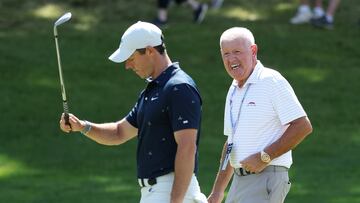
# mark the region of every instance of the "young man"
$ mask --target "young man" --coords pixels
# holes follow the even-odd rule
[[[211,193],[208,199],[209,203],[220,203],[224,196],[224,192],[234,172],[233,180],[226,201],[228,203],[279,203],[283,202],[290,188],[290,184],[288,176],[288,170],[292,163],[291,150],[301,142],[312,131],[312,127],[307,116],[290,85],[280,73],[274,70],[264,67],[257,58],[258,49],[252,33],[246,28],[235,27],[227,30],[222,34],[220,40],[221,54],[225,69],[233,81],[229,89],[226,100],[224,124],[224,133],[227,137],[222,154],[222,163],[218,173]]]
[[[147,87],[141,93],[132,110],[122,119],[116,122],[98,124],[79,119],[74,115],[70,114],[69,125],[65,125],[64,114],[61,118],[60,127],[64,132],[80,132],[89,138],[101,144],[108,145],[117,145],[122,144],[131,139],[137,137],[138,141],[137,150],[137,170],[138,182],[141,188],[141,203],[165,202],[182,203],[205,202],[206,198],[201,192],[196,176],[198,165],[198,149],[200,130],[202,100],[198,90],[193,80],[180,68],[178,63],[172,63],[166,51],[161,30],[153,24],[139,21],[128,28],[121,38],[120,47],[108,58],[117,63],[125,62],[126,69],[133,70],[139,77],[148,81]]]

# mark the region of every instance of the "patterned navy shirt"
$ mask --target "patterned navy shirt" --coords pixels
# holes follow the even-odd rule
[[[195,83],[190,76],[180,69],[178,63],[174,63],[154,80],[148,83],[146,89],[141,92],[137,102],[126,118],[129,123],[138,129],[137,162],[137,172],[138,178],[154,178],[174,171],[175,159],[177,148],[174,136],[174,132],[185,129],[198,129],[196,145],[198,146],[200,133],[201,119],[201,107],[202,103],[200,95]],[[195,166],[194,171],[196,174],[198,167],[198,150],[196,150],[195,159]]]

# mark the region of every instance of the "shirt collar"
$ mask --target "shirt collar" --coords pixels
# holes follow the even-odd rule
[[[178,62],[174,62],[161,73],[155,80],[149,79],[147,79],[147,80],[151,86],[159,85],[161,86],[165,84],[170,78],[173,74],[179,70],[180,70],[179,64]]]
[[[263,65],[258,59],[257,62],[256,66],[255,66],[253,71],[249,77],[246,81],[244,85],[244,87],[248,84],[252,84],[257,82],[259,79],[261,70],[265,67]],[[234,79],[232,83],[232,86],[238,86],[238,82]]]

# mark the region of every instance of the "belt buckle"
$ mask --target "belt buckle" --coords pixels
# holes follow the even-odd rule
[[[138,182],[141,188],[142,187],[146,187],[151,186],[156,184],[157,182],[156,178],[148,178],[150,179],[146,178],[140,178],[139,177]]]
[[[157,182],[156,178],[151,178],[149,179],[148,180],[148,184],[151,186],[156,184]]]

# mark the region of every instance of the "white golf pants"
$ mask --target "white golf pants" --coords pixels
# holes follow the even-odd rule
[[[174,178],[174,173],[170,173],[156,178],[157,182],[156,184],[152,186],[142,187],[141,190],[141,198],[140,203],[169,203],[170,201],[170,196],[173,184]],[[200,187],[196,177],[193,173],[193,175],[190,184],[185,196],[183,203],[207,203],[207,199],[205,195],[201,193]]]

